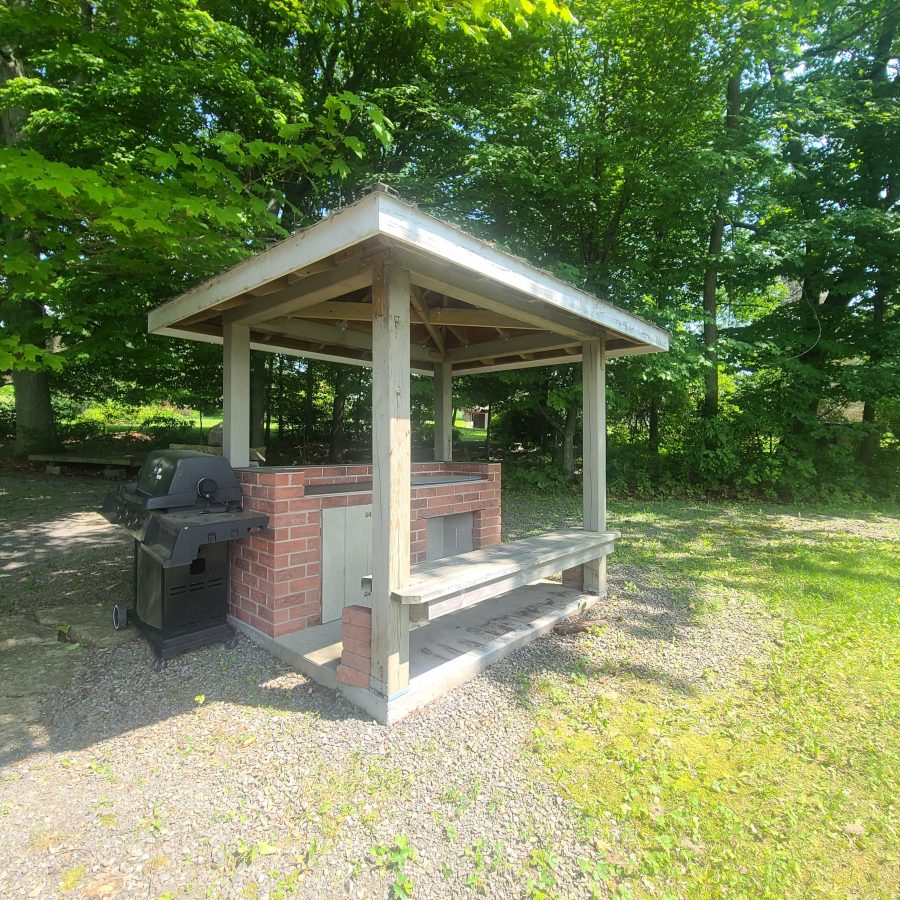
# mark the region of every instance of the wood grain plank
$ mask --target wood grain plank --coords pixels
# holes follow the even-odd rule
[[[605,348],[603,340],[586,342],[582,347],[583,411],[583,521],[585,530],[604,531],[606,521],[606,422],[605,399]],[[606,592],[607,577],[605,556],[585,562],[583,589],[587,592],[600,595]]]
[[[410,288],[409,273],[394,264],[384,267],[383,314],[378,316],[377,303],[373,320],[373,456],[372,661],[372,689],[388,698],[406,688],[409,682],[409,608],[392,601],[391,592],[409,582],[410,560],[411,437],[410,432]]]

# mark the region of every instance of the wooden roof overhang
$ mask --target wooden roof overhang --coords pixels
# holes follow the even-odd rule
[[[378,186],[360,200],[150,311],[147,324],[152,333],[221,343],[224,323],[249,325],[253,349],[370,366],[373,305],[380,302],[383,265],[394,262],[409,270],[411,280],[411,363],[413,371],[432,374],[435,362],[451,362],[454,375],[580,361],[583,342],[603,339],[608,357],[666,351],[669,333],[428,214]]]

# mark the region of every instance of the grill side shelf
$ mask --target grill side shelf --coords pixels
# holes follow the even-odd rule
[[[235,511],[224,513],[203,514],[195,512],[187,513],[157,514],[151,518],[144,541],[144,549],[165,568],[188,565],[196,558],[202,545],[246,538],[259,533],[267,527],[269,516],[253,512]]]

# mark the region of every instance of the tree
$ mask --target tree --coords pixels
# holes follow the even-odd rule
[[[60,365],[69,354],[106,339],[110,323],[144,313],[131,301],[133,289],[153,303],[226,265],[320,209],[329,187],[351,174],[350,160],[364,157],[369,144],[390,144],[389,123],[378,107],[354,91],[364,72],[380,56],[386,34],[424,29],[460,31],[478,40],[536,14],[532,3],[485,2],[358,4],[349,0],[322,0],[304,5],[252,0],[157,0],[100,4],[85,0],[4,0],[0,12],[4,40],[0,109],[4,110],[3,146],[0,150],[0,199],[7,239],[0,275],[3,331],[0,335],[0,367],[13,369],[24,388],[19,393],[20,453],[52,439],[47,366]],[[542,15],[565,19],[566,7],[544,0]],[[368,49],[367,57],[346,65],[357,42]],[[51,337],[60,354],[47,349]]]

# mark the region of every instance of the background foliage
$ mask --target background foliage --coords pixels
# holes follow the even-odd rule
[[[610,484],[622,492],[694,491],[782,497],[896,492],[898,460],[898,147],[898,7],[886,0],[768,3],[755,0],[556,2],[397,2],[242,0],[4,0],[0,5],[0,211],[4,236],[0,265],[0,365],[16,383],[16,451],[23,454],[63,440],[110,437],[71,430],[91,405],[163,403],[212,415],[219,406],[220,357],[214,348],[146,336],[145,310],[232,262],[354,198],[376,178],[441,215],[671,330],[669,354],[613,362],[609,368]],[[516,462],[514,477],[531,484],[567,481],[577,473],[580,391],[578,366],[459,379],[456,405],[490,409],[490,434],[460,434],[459,453],[492,455]],[[268,400],[255,416],[256,437],[287,461],[368,456],[369,385],[365,371],[271,356],[255,363]],[[416,380],[413,393],[415,433],[423,448],[429,439],[430,385]],[[0,428],[12,432],[8,399],[0,403]]]

